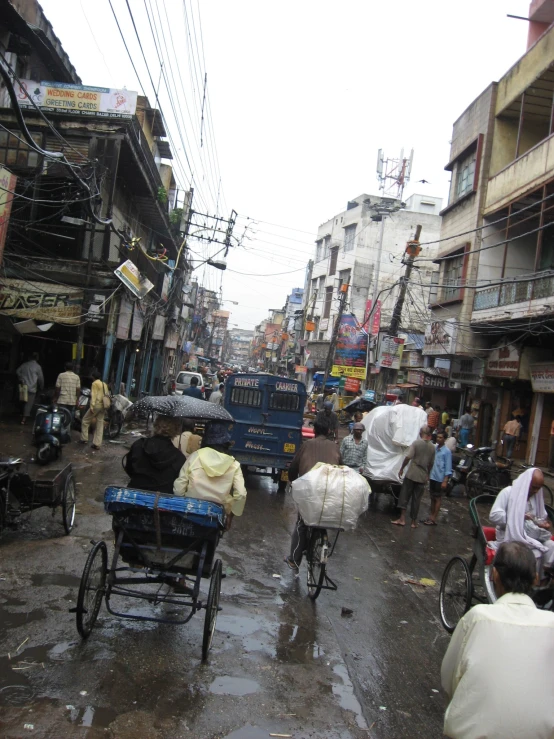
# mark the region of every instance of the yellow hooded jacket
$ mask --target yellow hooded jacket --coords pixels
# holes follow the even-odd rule
[[[240,465],[234,458],[211,448],[205,447],[191,454],[182,468],[174,484],[174,495],[212,501],[224,506],[226,512],[239,516],[243,513],[247,493]]]

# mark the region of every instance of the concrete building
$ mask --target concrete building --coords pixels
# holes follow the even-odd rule
[[[172,156],[160,112],[152,108],[147,99],[125,90],[103,93],[84,87],[36,0],[13,3],[0,0],[0,44],[7,63],[18,77],[0,89],[0,121],[7,130],[0,131],[0,165],[18,177],[0,281],[0,343],[2,386],[9,389],[8,380],[24,355],[38,351],[49,386],[68,359],[77,359],[85,381],[93,366],[99,367],[116,390],[124,381],[128,389],[162,391],[162,378],[172,371],[184,337],[185,321],[182,315],[182,285],[187,264],[183,254],[176,267],[180,241],[178,228],[170,220],[175,188],[170,161]],[[113,271],[129,262],[142,286],[151,283],[150,292],[139,297],[116,277]],[[22,333],[18,325],[24,319],[33,331],[32,321],[51,323],[48,332]],[[19,108],[36,147],[26,141],[18,115]],[[30,104],[23,90],[30,90],[36,104],[44,108],[46,119]],[[13,89],[19,104],[13,108],[8,89]],[[55,157],[63,151],[67,164]],[[69,169],[81,177],[78,182]],[[44,85],[40,80],[55,80]]]
[[[388,198],[363,194],[348,202],[346,209],[324,223],[318,229],[313,265],[307,280],[303,303],[304,317],[312,328],[303,335],[304,351],[301,364],[308,367],[306,379],[310,380],[316,371],[324,369],[337,312],[341,284],[349,283],[347,312],[355,315],[360,324],[364,322],[368,301],[374,297],[381,302],[381,327],[389,326],[399,288],[398,281],[405,268],[401,262],[408,241],[413,238],[417,224],[422,224],[422,240],[435,241],[439,238],[441,198],[416,194],[410,197],[403,208],[384,218],[378,216],[383,208],[399,203]],[[411,283],[402,318],[402,330],[422,333],[427,322],[426,307],[429,301],[429,289],[436,266],[429,261],[418,272],[418,284]],[[435,245],[429,253],[434,254]]]
[[[232,364],[240,366],[243,371],[247,370],[250,365],[250,359],[251,345],[254,334],[254,330],[247,329],[233,328],[230,332],[230,356],[229,360]]]
[[[439,287],[433,305],[433,318],[426,330],[424,353],[434,361],[447,359],[451,373],[445,387],[433,392],[437,402],[457,392],[459,409],[470,405],[477,420],[478,441],[485,443],[501,437],[503,425],[516,414],[522,417],[523,431],[519,454],[530,463],[548,464],[548,441],[554,414],[554,355],[551,348],[554,325],[554,193],[554,25],[554,2],[534,0],[530,7],[529,49],[499,81],[491,84],[455,122],[449,165],[452,175],[449,203],[442,213]]]

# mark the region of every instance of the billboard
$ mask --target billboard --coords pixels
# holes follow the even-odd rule
[[[114,270],[115,274],[132,293],[140,299],[141,299],[155,286],[149,280],[140,273],[138,269],[131,260],[127,260]]]
[[[381,341],[379,367],[384,368],[399,369],[401,363],[405,339],[395,336],[383,335]]]
[[[27,318],[70,325],[79,324],[83,319],[83,300],[84,294],[82,289],[37,281],[18,280],[11,278],[1,278],[0,283],[0,314],[16,318]]]
[[[359,327],[357,319],[351,315],[343,316],[340,321],[337,343],[333,365],[338,367],[363,369],[363,376],[365,377],[366,364],[367,360],[367,346],[368,338],[366,333]],[[359,373],[353,374],[346,372],[342,372],[342,374],[359,377],[362,376]]]
[[[30,108],[38,107],[43,110],[51,112],[61,112],[83,116],[118,118],[131,119],[136,110],[137,93],[123,89],[119,89],[43,81],[39,82],[23,79],[16,86],[16,94],[20,106]]]

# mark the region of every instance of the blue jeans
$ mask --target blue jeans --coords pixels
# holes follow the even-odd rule
[[[466,447],[469,442],[470,436],[470,429],[466,429],[462,428],[460,431],[459,436],[459,442],[460,446],[465,447]]]

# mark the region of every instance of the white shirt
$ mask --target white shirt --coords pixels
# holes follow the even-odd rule
[[[451,699],[445,714],[444,734],[452,739],[552,739],[554,735],[554,613],[538,610],[528,595],[508,593],[491,605],[476,605],[462,618],[453,635],[442,663],[441,676],[443,688]]]
[[[445,440],[445,446],[453,453],[456,451],[457,447],[457,441],[455,437],[452,436]]]
[[[511,487],[506,487],[498,494],[489,514],[489,519],[496,527],[496,542],[504,542],[507,519],[507,507],[509,496],[511,491]]]

